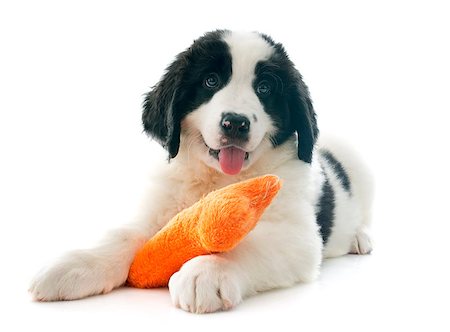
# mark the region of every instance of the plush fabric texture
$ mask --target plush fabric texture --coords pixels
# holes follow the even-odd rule
[[[281,187],[280,179],[272,174],[236,183],[212,192],[190,207],[179,213],[138,251],[130,268],[128,279],[128,284],[133,287],[144,288],[160,287],[167,286],[171,276],[180,269],[183,264],[196,256],[228,251],[234,248],[254,227],[266,208],[271,202]]]

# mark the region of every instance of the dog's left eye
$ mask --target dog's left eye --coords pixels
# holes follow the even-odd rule
[[[211,73],[205,78],[203,84],[206,88],[210,89],[214,89],[218,88],[220,84],[220,80],[219,76],[215,73]]]
[[[270,84],[268,81],[264,80],[260,82],[259,81],[258,87],[257,85],[256,90],[257,94],[261,95],[262,96],[266,96],[270,94],[272,89]]]

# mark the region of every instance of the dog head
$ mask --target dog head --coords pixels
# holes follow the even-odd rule
[[[313,149],[318,133],[315,113],[313,109],[308,90],[300,74],[289,59],[282,45],[274,42],[270,37],[257,33],[238,33],[222,30],[208,33],[194,42],[191,47],[177,56],[160,81],[146,96],[144,104],[143,119],[144,130],[162,144],[169,151],[169,158],[176,158],[181,145],[209,166],[229,175],[237,174],[243,169],[250,167],[268,149],[276,148],[297,133],[298,140],[298,158],[307,163],[311,162]]]

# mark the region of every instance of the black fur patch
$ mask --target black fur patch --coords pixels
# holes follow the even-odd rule
[[[304,161],[310,163],[312,158],[312,151],[318,135],[318,131],[315,114],[307,87],[304,83],[300,74],[295,68],[282,45],[273,41],[269,36],[261,34],[262,38],[268,42],[274,49],[275,51],[269,59],[258,63],[255,69],[255,78],[253,85],[256,93],[258,85],[262,82],[268,83],[272,87],[270,95],[257,95],[264,106],[265,111],[270,115],[278,131],[270,138],[274,147],[282,144],[296,132],[298,136],[298,158]]]
[[[198,39],[185,51],[179,54],[175,60],[169,67],[161,80],[146,96],[144,103],[144,109],[142,117],[145,132],[161,143],[169,152],[170,159],[178,154],[180,141],[181,121],[186,115],[211,99],[214,94],[229,82],[232,69],[231,56],[228,46],[222,37],[225,31],[217,30],[206,34]],[[214,89],[205,88],[204,83],[205,78],[213,73],[217,74],[220,84]]]
[[[338,161],[330,151],[326,150],[320,150],[320,154],[324,157],[328,164],[330,165],[337,177],[340,181],[344,189],[347,193],[351,194],[351,184],[350,179],[342,164]]]
[[[330,183],[326,173],[324,173],[325,179],[322,186],[321,191],[321,195],[319,201],[317,205],[317,212],[316,216],[317,222],[320,227],[320,231],[322,238],[324,244],[326,244],[331,233],[334,222],[335,198],[335,194],[333,188]]]

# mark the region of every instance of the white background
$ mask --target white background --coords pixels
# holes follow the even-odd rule
[[[441,1],[374,2],[356,1],[210,1],[104,1],[1,1],[0,7],[0,174],[1,330],[156,330],[165,329],[227,330],[240,327],[307,331],[326,330],[367,331],[420,329],[430,331],[449,331],[449,235],[449,145],[450,12]],[[143,94],[158,81],[166,66],[200,34],[218,28],[262,31],[283,43],[310,88],[322,133],[331,132],[349,140],[362,151],[376,174],[377,197],[374,215],[375,250],[371,256],[351,256],[325,261],[320,279],[314,283],[254,296],[230,312],[198,316],[172,308],[167,289],[149,290],[120,289],[108,295],[64,303],[33,303],[27,292],[28,282],[40,267],[66,250],[90,246],[108,229],[127,222],[141,193],[146,173],[156,161],[165,159],[164,151],[142,133],[140,117]]]

